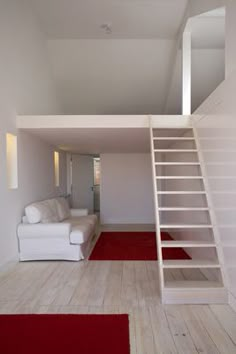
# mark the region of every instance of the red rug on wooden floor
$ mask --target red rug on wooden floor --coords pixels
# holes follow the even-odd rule
[[[155,232],[102,232],[89,258],[91,260],[157,260],[156,236]],[[190,259],[189,255],[181,248],[164,248],[163,251],[163,259]],[[173,238],[166,232],[162,232],[162,240],[170,240]]]
[[[0,353],[3,354],[95,354],[130,354],[129,341],[129,330],[128,315],[0,315]]]

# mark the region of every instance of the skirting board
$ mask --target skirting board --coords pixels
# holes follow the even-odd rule
[[[100,230],[103,231],[135,231],[139,232],[146,231],[155,231],[155,224],[102,224],[104,225],[100,225]]]

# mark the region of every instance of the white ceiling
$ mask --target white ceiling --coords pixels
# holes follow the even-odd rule
[[[50,60],[60,100],[62,104],[65,114],[162,114],[167,93],[174,51],[176,42],[172,40],[126,40],[118,39],[116,40],[51,40],[48,44]]]
[[[181,65],[176,61],[175,75],[170,86],[177,52],[177,38],[188,4],[188,0],[27,0],[35,12],[48,39],[49,56],[59,98],[64,114],[161,114],[166,113],[179,114],[181,103]],[[193,49],[224,50],[225,25],[224,9],[218,9],[204,14],[191,18],[192,38]],[[210,67],[208,75],[203,77],[207,70],[198,71],[201,80],[200,85],[195,85],[193,92],[193,106],[196,107],[216,86],[219,82],[224,64],[220,56],[209,53],[208,57],[201,56],[200,64]],[[108,24],[111,28],[112,32],[108,35],[101,25]],[[171,109],[165,111],[168,93]],[[209,64],[213,58],[214,66]],[[203,82],[210,76],[209,82]]]
[[[80,129],[27,129],[28,132],[38,136],[43,140],[63,150],[75,153],[86,154],[115,153],[148,153],[150,150],[150,146],[149,129],[145,128],[84,128]]]
[[[175,38],[182,22],[188,0],[28,0],[33,6],[33,8],[40,20],[43,28],[50,39],[88,39],[113,38],[167,38],[171,39]],[[101,27],[103,23],[108,23],[112,25],[112,34],[107,35]]]

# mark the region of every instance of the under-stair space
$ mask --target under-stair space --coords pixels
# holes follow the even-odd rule
[[[175,128],[159,128],[154,126],[150,128],[154,187],[155,197],[156,229],[158,253],[161,296],[163,303],[227,303],[227,293],[224,276],[223,265],[217,230],[208,190],[207,181],[204,175],[204,168],[198,146],[196,134],[194,128],[182,126]],[[174,247],[182,248],[188,255],[190,259],[163,260],[163,249]],[[162,232],[168,232],[172,239],[168,240],[161,240]]]

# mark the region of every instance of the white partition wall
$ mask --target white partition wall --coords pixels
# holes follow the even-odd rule
[[[221,244],[223,250],[224,258],[230,293],[230,299],[236,309],[236,206],[236,122],[235,118],[236,112],[235,98],[236,86],[236,74],[235,72],[225,81],[219,87],[204,103],[197,111],[195,116],[193,116],[194,124],[197,130],[199,138],[199,144],[203,157],[207,174],[209,185],[219,231]]]
[[[101,222],[104,224],[154,224],[154,206],[152,185],[151,162],[151,158],[150,154],[100,154],[101,164]]]

